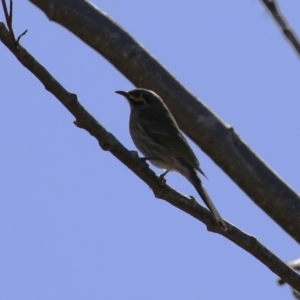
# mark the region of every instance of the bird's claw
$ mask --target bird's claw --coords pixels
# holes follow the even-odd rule
[[[138,152],[134,150],[130,150],[130,153],[137,158],[139,158],[138,153]]]
[[[195,198],[193,197],[195,196],[187,196],[188,200],[190,203],[191,204],[197,202]]]
[[[158,176],[159,179],[162,185],[166,185],[166,179],[164,178],[164,174],[162,174]]]

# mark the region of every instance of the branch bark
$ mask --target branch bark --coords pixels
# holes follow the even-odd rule
[[[167,185],[161,183],[161,181],[142,159],[141,161],[136,154],[129,151],[110,133],[89,114],[79,102],[76,95],[68,92],[53,76],[20,45],[16,50],[9,33],[4,24],[0,21],[0,39],[5,46],[12,52],[22,65],[28,69],[45,87],[47,91],[53,94],[67,109],[75,118],[75,125],[84,129],[94,137],[95,137],[103,150],[109,151],[118,159],[130,169],[152,189],[156,197],[163,199],[207,225],[208,230],[215,232],[225,237],[251,254],[296,290],[300,291],[300,276],[257,240],[255,237],[248,235],[229,223],[227,223],[228,231],[226,232],[220,229],[210,212],[199,204],[193,199],[180,194]]]
[[[300,55],[300,44],[299,40],[297,36],[287,22],[279,8],[278,9],[277,1],[273,0],[261,0],[268,10],[273,17],[275,21],[278,25],[281,28],[282,32],[285,36],[290,42],[299,57]]]
[[[186,89],[127,33],[115,23],[105,14],[84,0],[29,0],[46,14],[49,19],[62,25],[103,56],[136,86],[151,89],[162,97],[172,112],[181,128],[202,150],[208,154],[211,158],[243,191],[281,227],[299,243],[300,239],[300,196],[293,190],[276,174],[241,140],[232,127],[226,124],[198,100]]]

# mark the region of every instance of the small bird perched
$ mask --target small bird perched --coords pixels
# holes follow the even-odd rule
[[[189,180],[193,185],[206,205],[209,209],[222,229],[227,230],[227,226],[204,188],[200,179],[198,176],[197,171],[205,175],[200,168],[199,162],[186,140],[180,131],[178,126],[174,118],[169,110],[162,100],[157,94],[150,90],[138,88],[128,92],[122,91],[115,92],[122,95],[128,100],[131,109],[129,129],[134,143],[141,153],[154,165],[159,168],[166,170],[161,176],[162,178],[170,171],[177,171]]]

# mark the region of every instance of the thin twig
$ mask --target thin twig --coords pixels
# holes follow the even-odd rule
[[[1,0],[6,21],[7,26],[9,30],[9,32],[15,48],[15,50],[18,50],[19,40],[20,42],[21,37],[25,35],[26,34],[28,30],[26,29],[16,40],[13,30],[13,2],[12,0],[8,0],[10,1],[10,8],[8,13],[6,2],[5,0]]]
[[[292,29],[289,25],[287,21],[278,7],[277,2],[276,0],[261,0],[267,8],[280,28],[281,28],[283,33],[290,42],[300,57],[300,44],[299,39]]]
[[[18,47],[20,39],[21,39],[21,37],[25,35],[28,31],[28,29],[27,29],[21,34],[20,34],[16,41],[17,45],[17,47]]]
[[[9,30],[9,31],[12,41],[16,41],[13,30],[12,25],[12,16],[13,4],[12,0],[8,0],[10,1],[10,12],[8,12],[6,2],[5,0],[1,0],[2,2],[3,9],[6,21],[7,26]]]
[[[13,21],[13,2],[14,1],[10,0],[10,11],[9,9],[10,23],[12,27]]]

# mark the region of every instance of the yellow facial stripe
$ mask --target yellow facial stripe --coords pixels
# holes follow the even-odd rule
[[[134,95],[130,94],[130,97],[133,101],[138,102],[145,102],[145,100],[142,94],[136,95]]]

